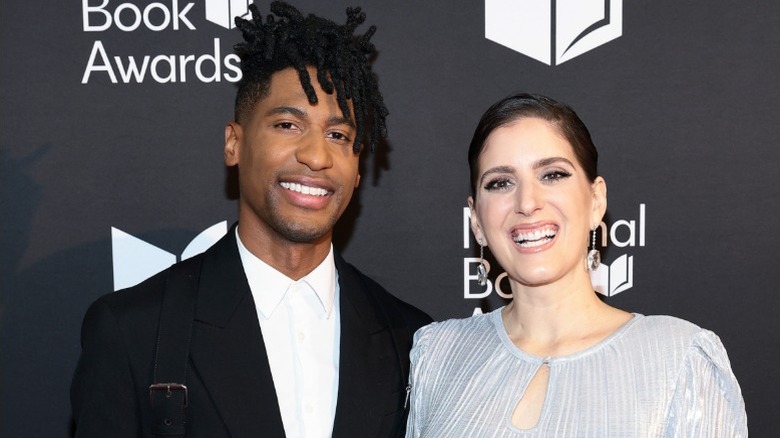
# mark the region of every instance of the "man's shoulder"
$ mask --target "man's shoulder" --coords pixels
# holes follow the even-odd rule
[[[110,311],[117,319],[122,320],[129,318],[133,318],[148,314],[152,312],[156,314],[159,310],[168,272],[172,268],[168,268],[139,283],[130,287],[113,292],[106,293],[95,300],[90,307],[88,314],[97,310],[102,309]]]
[[[106,293],[95,300],[90,308],[103,308],[108,309],[118,318],[147,317],[149,313],[157,315],[161,306],[163,293],[166,288],[168,279],[173,271],[191,271],[200,265],[194,263],[203,256],[198,255],[192,258],[175,264],[135,285],[113,292]]]

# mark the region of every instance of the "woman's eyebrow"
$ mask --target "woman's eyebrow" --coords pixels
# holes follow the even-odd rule
[[[552,157],[548,158],[544,158],[537,161],[533,166],[534,169],[537,169],[554,164],[562,162],[567,164],[572,167],[574,167],[572,162],[566,158],[562,157]]]
[[[511,166],[497,166],[490,169],[489,169],[482,174],[480,178],[480,182],[484,180],[485,178],[486,177],[492,174],[501,173],[513,173],[515,172],[515,168]]]

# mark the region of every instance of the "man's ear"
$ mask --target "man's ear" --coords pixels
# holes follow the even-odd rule
[[[602,220],[606,212],[607,206],[607,189],[605,180],[599,175],[592,184],[593,204],[591,226],[596,227]]]
[[[487,243],[481,228],[475,206],[474,198],[470,195],[467,199],[468,206],[470,210],[470,225],[473,233],[478,242],[481,242],[482,245],[487,246]]]
[[[355,184],[354,188],[358,188],[361,178],[361,177],[360,173],[357,173],[356,177]]]
[[[242,128],[236,121],[230,121],[225,127],[225,135],[224,156],[225,164],[228,166],[234,166],[238,164],[239,160],[239,153],[242,136]]]

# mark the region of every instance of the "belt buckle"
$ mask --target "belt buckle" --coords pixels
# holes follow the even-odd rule
[[[186,385],[178,383],[157,383],[150,385],[149,392],[150,402],[152,401],[154,393],[160,391],[165,391],[164,397],[169,398],[173,395],[173,391],[183,391],[184,403],[184,407],[188,407],[188,390]]]

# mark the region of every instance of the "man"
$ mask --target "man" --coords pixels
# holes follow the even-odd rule
[[[243,78],[237,95],[235,120],[225,126],[225,164],[238,167],[240,194],[238,224],[208,251],[173,267],[132,288],[104,296],[89,308],[82,329],[82,353],[71,390],[76,437],[167,436],[210,437],[359,437],[403,435],[406,414],[408,355],[414,331],[431,320],[426,314],[398,300],[346,262],[332,249],[332,231],[361,179],[357,169],[366,126],[372,149],[384,134],[386,110],[368,62],[374,46],[368,42],[375,28],[358,37],[352,33],[366,18],[358,9],[347,9],[347,23],[342,26],[312,15],[306,17],[289,5],[275,2],[265,23],[253,5],[251,21],[236,19],[246,42],[236,47],[242,59]]]

